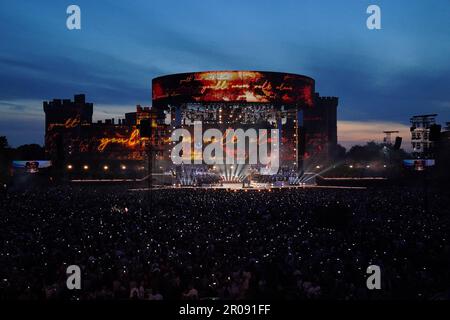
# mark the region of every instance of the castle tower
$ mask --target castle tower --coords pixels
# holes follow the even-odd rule
[[[54,99],[51,101],[43,101],[43,107],[45,114],[45,149],[53,160],[61,162],[64,156],[68,151],[70,154],[70,150],[64,150],[64,146],[70,145],[65,142],[70,139],[76,139],[80,136],[81,130],[81,125],[92,124],[93,104],[85,101],[85,94],[79,94],[74,96],[74,100],[66,99]]]

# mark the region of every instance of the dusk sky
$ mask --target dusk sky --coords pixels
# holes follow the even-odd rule
[[[340,143],[347,146],[373,139],[381,142],[383,130],[401,130],[405,142],[404,147],[409,149],[409,118],[414,114],[437,113],[440,124],[450,120],[450,0],[418,1],[382,1],[378,0],[320,1],[315,0],[271,1],[195,1],[54,1],[1,0],[0,8],[0,135],[6,135],[12,147],[27,143],[44,143],[44,114],[41,101],[56,98],[72,98],[75,93],[85,93],[88,101],[94,103],[95,119],[117,117],[134,110],[136,104],[151,105],[151,78],[165,74],[209,70],[258,70],[300,73],[316,79],[316,90],[323,95],[338,96],[338,134]],[[81,7],[81,30],[67,30],[66,25],[66,9],[71,3]],[[370,30],[366,28],[367,8],[371,3],[381,6],[381,30]]]

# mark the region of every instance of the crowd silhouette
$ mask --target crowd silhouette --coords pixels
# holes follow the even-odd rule
[[[124,187],[60,186],[9,192],[1,196],[0,233],[0,299],[143,299],[147,300],[218,299],[439,299],[448,297],[450,288],[449,198],[446,192],[402,187],[361,189],[288,188],[267,190],[167,189],[149,192],[128,190]],[[77,264],[82,270],[82,290],[68,290],[66,286],[66,267]],[[367,267],[373,264],[381,266],[382,290],[367,290]]]

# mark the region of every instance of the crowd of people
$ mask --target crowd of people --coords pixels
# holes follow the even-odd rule
[[[12,191],[0,196],[0,299],[143,299],[147,300],[210,299],[444,299],[449,297],[450,289],[449,194],[441,191],[400,187],[359,189],[289,188],[266,190],[185,189],[179,188],[145,191],[133,191],[123,187],[57,186],[46,188]],[[81,269],[81,290],[68,290],[66,284],[68,265],[78,265]],[[378,264],[381,271],[381,290],[367,290],[367,267]]]

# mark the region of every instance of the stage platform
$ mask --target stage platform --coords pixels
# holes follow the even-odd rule
[[[151,189],[147,188],[130,188],[129,191],[138,191],[161,190],[218,190],[241,191],[265,191],[278,190],[301,189],[350,189],[363,190],[367,187],[356,187],[334,186],[305,185],[300,186],[298,185],[272,186],[269,184],[247,187],[242,187],[242,184],[233,184],[224,184],[220,186],[155,186]]]

